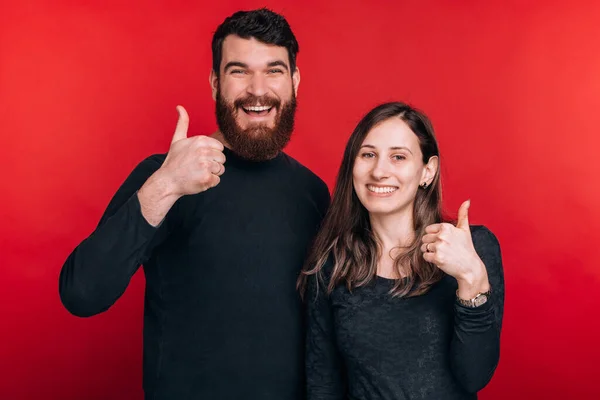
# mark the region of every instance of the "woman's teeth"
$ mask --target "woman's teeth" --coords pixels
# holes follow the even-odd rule
[[[378,186],[371,185],[367,185],[367,189],[372,192],[377,193],[391,193],[397,190],[398,189],[397,187],[387,186],[382,187]]]

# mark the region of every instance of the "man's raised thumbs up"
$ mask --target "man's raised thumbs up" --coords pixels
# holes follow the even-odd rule
[[[179,116],[169,151],[163,165],[159,170],[170,186],[173,193],[178,196],[196,194],[216,186],[220,181],[220,177],[224,171],[225,157],[223,153],[224,147],[222,143],[215,139],[207,136],[198,136],[188,137],[189,117],[186,111],[182,106],[177,106]]]
[[[138,196],[143,214],[146,219],[151,225],[156,226],[160,223],[173,205],[180,197],[199,193],[214,187],[220,183],[220,177],[224,172],[225,157],[223,144],[216,139],[206,136],[198,136],[188,137],[189,117],[185,109],[181,106],[176,106],[179,116],[168,153],[162,165],[144,184],[138,192]]]

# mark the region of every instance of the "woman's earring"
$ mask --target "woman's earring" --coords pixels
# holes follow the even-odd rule
[[[422,189],[426,189],[428,185],[427,186],[427,182],[424,182],[424,183],[420,185]]]

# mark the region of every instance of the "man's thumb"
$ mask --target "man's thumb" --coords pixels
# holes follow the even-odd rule
[[[189,125],[189,117],[186,110],[183,106],[178,105],[176,108],[179,114],[179,116],[174,134],[173,136],[172,143],[187,138],[187,134]]]

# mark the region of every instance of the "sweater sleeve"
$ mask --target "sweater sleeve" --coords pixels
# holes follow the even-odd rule
[[[100,313],[109,309],[124,292],[137,269],[150,255],[152,250],[164,235],[166,230],[164,222],[156,228],[149,224],[142,214],[137,192],[145,182],[162,164],[165,155],[156,155],[147,158],[136,167],[114,195],[95,230],[73,250],[62,267],[59,279],[59,292],[62,303],[68,311],[77,316],[86,317]]]
[[[480,390],[488,384],[498,364],[500,351],[500,335],[503,315],[504,293],[504,283],[503,270],[499,243],[493,233],[484,227],[472,227],[472,235],[475,248],[486,267],[492,292],[489,300],[482,306],[475,308],[464,307],[456,303],[454,307],[455,315],[454,331],[451,346],[451,363],[453,372],[459,383],[469,392],[474,393]]]
[[[332,309],[329,296],[326,292],[326,284],[320,283],[316,275],[309,276],[306,298],[307,304],[307,329],[306,352],[307,396],[307,400],[341,400],[346,398],[347,385],[344,372],[343,362],[336,345]]]

